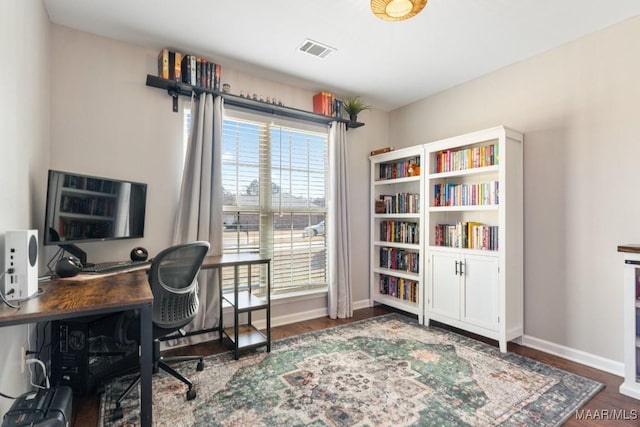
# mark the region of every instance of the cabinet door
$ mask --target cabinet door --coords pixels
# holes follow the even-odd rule
[[[464,258],[462,287],[464,292],[462,321],[484,328],[496,331],[498,330],[498,312],[499,298],[498,291],[499,287],[498,266],[498,258],[494,256],[468,255]]]
[[[459,270],[460,261],[459,254],[455,253],[445,252],[431,251],[430,256],[430,296],[429,309],[434,313],[452,318],[456,320],[460,320],[460,275],[456,273],[456,268]]]

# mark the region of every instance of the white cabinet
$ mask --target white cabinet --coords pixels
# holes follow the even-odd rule
[[[424,218],[425,242],[428,264],[427,300],[425,306],[425,323],[434,320],[497,340],[502,352],[506,351],[508,341],[521,337],[523,333],[523,195],[522,153],[523,137],[522,133],[501,126],[425,144],[425,164],[424,193],[427,200]]]
[[[464,329],[467,324],[495,332],[499,330],[498,291],[499,284],[498,267],[498,257],[494,255],[487,255],[465,254],[457,251],[437,250],[431,250],[429,254],[430,272],[429,282],[433,284],[429,289],[429,316],[433,317],[438,316],[445,318],[447,323]]]
[[[623,311],[624,321],[624,381],[619,389],[620,393],[639,399],[640,399],[640,245],[627,245],[618,247],[618,251],[624,252],[624,258],[625,262],[624,271],[624,307]]]
[[[421,171],[424,152],[422,146],[416,146],[370,157],[371,165],[371,186],[370,259],[371,266],[370,285],[370,304],[381,303],[417,315],[419,322],[423,322],[424,305],[423,242],[423,225],[424,197],[422,197],[423,183]]]

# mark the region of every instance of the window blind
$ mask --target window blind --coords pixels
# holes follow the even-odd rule
[[[277,294],[327,288],[327,262],[325,230],[328,162],[328,145],[326,128],[293,125],[289,123],[276,122],[234,111],[223,122],[223,151],[222,168],[224,228],[223,249],[225,253],[257,252],[272,258],[272,293]],[[224,278],[223,288],[227,288],[233,285],[231,277]],[[251,283],[265,283],[254,277]]]

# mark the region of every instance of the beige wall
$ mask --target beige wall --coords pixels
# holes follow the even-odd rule
[[[133,180],[149,183],[145,235],[144,239],[79,245],[88,252],[89,261],[126,260],[132,247],[140,245],[146,247],[152,256],[169,244],[179,190],[182,155],[182,108],[188,98],[180,98],[180,115],[171,111],[171,100],[166,91],[145,86],[146,74],[157,74],[156,51],[52,25],[52,120],[51,133],[52,145],[51,168]],[[387,113],[370,111],[361,114],[361,120],[367,122],[365,127],[348,131],[349,155],[353,160],[350,186],[354,204],[352,224],[353,247],[356,255],[352,272],[355,282],[353,299],[367,305],[368,295],[368,255],[368,221],[368,192],[369,186],[368,157],[369,147],[386,144],[375,141],[387,135]],[[230,83],[232,93],[247,92],[279,97],[288,106],[312,111],[312,92],[242,74],[223,68],[221,81]],[[274,323],[326,313],[326,295],[288,303],[276,302],[273,311]]]
[[[620,24],[392,112],[389,126],[391,139],[412,145],[502,124],[524,132],[525,262],[525,332],[528,336],[616,361],[623,360],[622,282],[623,277],[622,258],[615,250],[619,244],[640,242],[640,199],[635,194],[640,175],[640,122],[638,115],[640,108],[640,58],[637,54],[637,42],[640,38],[640,17]]]
[[[2,162],[0,169],[0,180],[2,187],[0,194],[0,263],[4,272],[4,239],[6,230],[41,228],[44,221],[44,197],[49,159],[49,75],[50,63],[49,46],[50,26],[47,15],[40,0],[1,0],[0,5],[0,48],[6,60],[0,70],[0,156]],[[34,350],[33,341],[35,325],[0,328],[0,391],[13,396],[28,390],[28,376],[20,371],[20,355],[23,344]],[[2,398],[0,402],[0,415],[8,410],[12,401]],[[40,256],[40,266],[47,262]]]

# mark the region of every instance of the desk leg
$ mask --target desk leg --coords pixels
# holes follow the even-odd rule
[[[141,395],[140,399],[141,405],[141,425],[147,427],[152,427],[152,367],[153,363],[152,312],[152,306],[149,304],[144,306],[140,310],[140,322],[141,352],[140,356],[141,380],[140,385]]]

